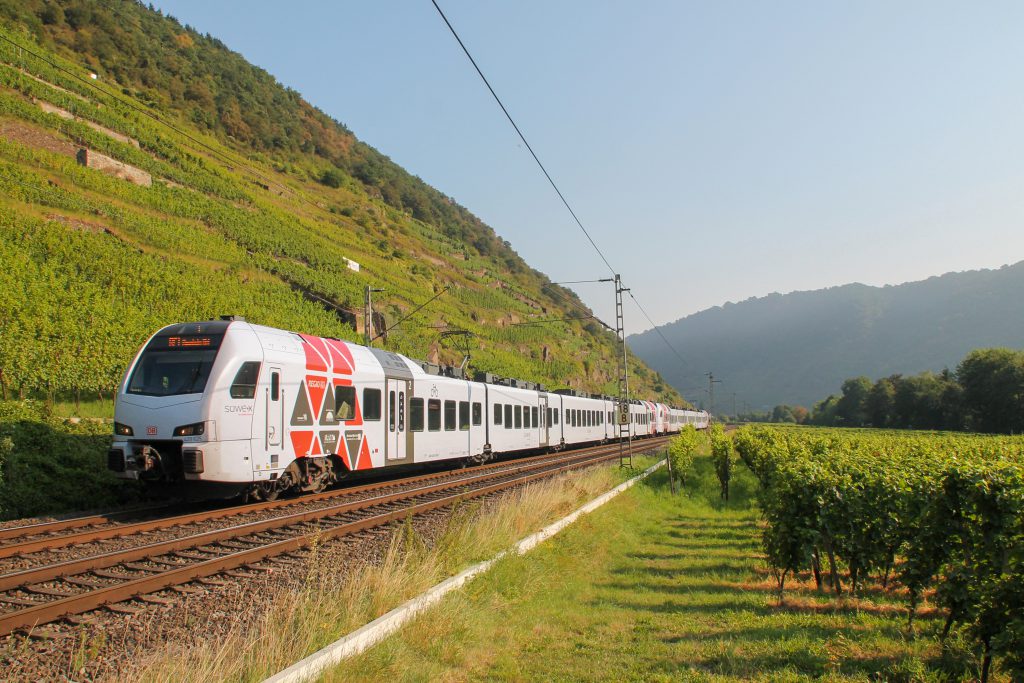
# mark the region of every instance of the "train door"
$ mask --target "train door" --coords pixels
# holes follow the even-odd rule
[[[265,444],[265,451],[269,452],[269,463],[271,467],[276,467],[278,463],[278,455],[281,451],[284,438],[284,391],[281,385],[281,371],[279,367],[269,367],[269,386],[265,388],[265,413],[266,417]],[[253,463],[255,467],[258,463],[254,457]]]
[[[387,387],[386,396],[386,458],[389,462],[406,460],[412,454],[409,445],[409,426],[407,422],[408,410],[407,406],[410,399],[411,382],[403,379],[388,378],[386,383]]]
[[[546,395],[541,395],[539,398],[539,446],[544,447],[549,446],[549,427],[547,417],[548,399]]]

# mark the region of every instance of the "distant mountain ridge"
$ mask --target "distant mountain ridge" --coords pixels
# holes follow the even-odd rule
[[[632,350],[678,389],[701,385],[701,375],[710,370],[724,383],[715,387],[717,409],[731,413],[733,391],[742,411],[744,401],[758,410],[781,403],[810,406],[838,390],[843,379],[861,374],[874,378],[896,373],[909,374],[953,366],[971,349],[990,346],[1024,347],[1024,261],[997,269],[950,273],[906,284],[877,287],[856,283],[819,290],[768,295],[705,310],[661,327],[663,334],[685,359],[684,366],[653,330],[627,338]]]

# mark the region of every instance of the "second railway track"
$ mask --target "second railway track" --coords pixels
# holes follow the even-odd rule
[[[239,570],[266,570],[268,565],[294,564],[286,555],[323,540],[352,534],[576,468],[584,467],[618,457],[617,443],[577,451],[490,464],[468,470],[442,472],[342,489],[299,498],[212,510],[140,522],[86,529],[66,535],[24,539],[0,547],[0,557],[11,557],[87,544],[100,545],[125,536],[144,536],[150,532],[198,525],[203,522],[279,510],[284,514],[117,550],[41,564],[0,575],[0,636],[131,599],[154,602],[167,602],[147,594],[221,574],[244,576]],[[651,450],[664,444],[665,439],[653,439],[634,446],[637,451]]]

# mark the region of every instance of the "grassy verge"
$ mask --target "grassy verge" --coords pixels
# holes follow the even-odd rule
[[[488,558],[616,485],[628,475],[615,467],[601,467],[532,484],[493,502],[471,502],[461,507],[429,541],[421,537],[408,525],[396,530],[381,560],[343,567],[337,560],[323,562],[315,550],[310,562],[303,591],[281,590],[257,619],[218,639],[203,636],[160,653],[137,676],[147,681],[261,680],[386,612],[474,562]],[[648,466],[652,459],[636,458],[634,464]]]
[[[669,496],[663,470],[525,557],[510,558],[377,647],[337,667],[324,678],[328,681],[377,680],[613,680],[617,681],[750,680],[913,681],[971,679],[975,674],[969,653],[959,652],[954,641],[943,655],[934,637],[941,624],[940,614],[926,613],[915,638],[907,634],[901,601],[876,586],[865,591],[869,598],[841,600],[817,593],[808,576],[797,580],[781,606],[760,555],[758,513],[753,503],[755,482],[744,467],[736,470],[730,503],[721,502],[710,457],[698,457],[682,497]],[[939,664],[948,672],[940,678]]]
[[[54,415],[48,406],[38,401],[0,401],[0,519],[13,519],[31,516],[101,508],[136,501],[140,491],[138,486],[116,479],[106,466],[106,452],[111,442],[113,428],[108,423],[92,420],[70,421]]]

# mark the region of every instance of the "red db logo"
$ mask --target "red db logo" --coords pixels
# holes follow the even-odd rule
[[[156,436],[157,434],[157,427],[151,425],[146,427],[146,434],[149,436]]]

